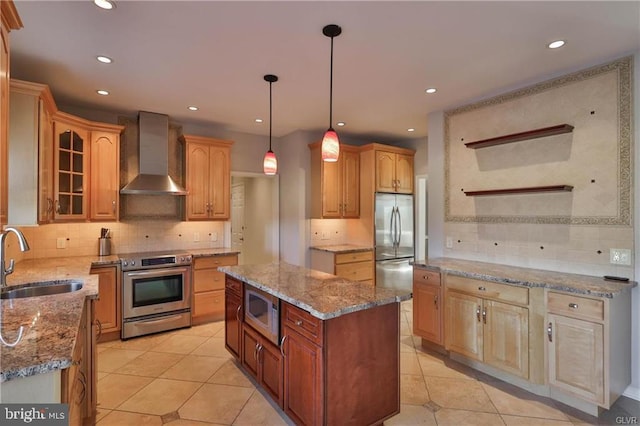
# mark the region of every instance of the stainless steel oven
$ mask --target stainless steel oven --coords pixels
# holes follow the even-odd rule
[[[189,327],[191,323],[191,255],[184,253],[168,253],[150,252],[152,253],[130,254],[120,258],[123,272],[122,289],[122,315],[123,319],[121,335],[123,339],[184,327]]]

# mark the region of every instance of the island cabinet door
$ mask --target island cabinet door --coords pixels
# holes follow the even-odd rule
[[[283,405],[283,358],[279,348],[274,345],[269,341],[263,339],[258,352],[258,361],[260,366],[259,381],[264,388],[278,404],[282,409]]]
[[[225,347],[238,359],[240,358],[241,350],[241,307],[242,301],[241,297],[231,291],[227,287],[225,291]]]
[[[249,372],[257,381],[259,370],[258,356],[260,345],[260,337],[255,331],[245,324],[242,328],[242,343],[244,350],[241,355],[242,364],[247,372]]]
[[[322,411],[323,405],[323,370],[322,348],[312,343],[304,337],[289,327],[285,326],[283,339],[284,367],[284,412],[298,425],[323,425]]]

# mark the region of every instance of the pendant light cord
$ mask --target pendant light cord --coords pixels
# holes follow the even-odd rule
[[[332,129],[332,104],[333,82],[333,44],[334,38],[332,35],[331,40],[331,47],[330,68],[330,120],[329,129]]]
[[[269,108],[270,113],[269,120],[270,125],[269,140],[269,151],[273,150],[272,149],[271,147],[272,137],[272,82],[269,82],[270,97]]]

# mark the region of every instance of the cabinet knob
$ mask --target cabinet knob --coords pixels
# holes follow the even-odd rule
[[[479,289],[477,290],[482,291],[486,291],[486,288],[483,286],[481,286],[477,288]]]
[[[578,308],[578,304],[574,303],[569,303],[569,308],[576,309]]]
[[[425,280],[428,280],[429,278],[429,276],[427,275],[423,275],[423,277],[421,277]]]
[[[303,322],[302,320],[298,320],[294,323],[298,326],[302,326]]]

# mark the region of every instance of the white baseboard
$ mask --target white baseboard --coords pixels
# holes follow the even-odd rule
[[[636,387],[629,385],[623,394],[625,396],[631,398],[635,400],[640,401],[640,387]]]

